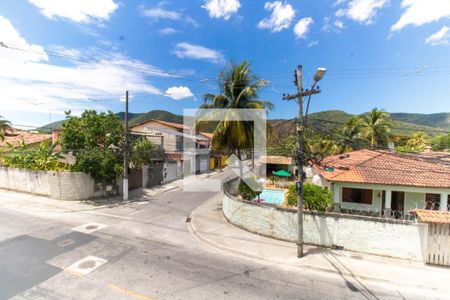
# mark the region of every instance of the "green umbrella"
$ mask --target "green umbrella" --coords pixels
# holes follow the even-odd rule
[[[284,170],[280,170],[272,173],[274,174],[274,175],[282,177],[290,177],[291,175],[290,173]]]

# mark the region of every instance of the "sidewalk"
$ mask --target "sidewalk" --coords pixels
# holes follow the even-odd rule
[[[109,198],[104,198],[76,201],[72,201],[58,200],[43,196],[19,192],[0,189],[0,207],[10,208],[19,210],[23,209],[30,210],[37,212],[45,212],[62,213],[82,211],[86,211],[125,205],[132,203],[148,201],[162,194],[183,187],[183,179],[179,179],[168,183],[150,188],[141,188],[129,191],[129,201],[122,201],[122,195]],[[223,176],[228,173],[212,171],[212,172],[201,174],[196,178],[208,178],[212,176]]]
[[[108,207],[124,205],[135,202],[143,201],[147,201],[163,193],[179,188],[182,184],[182,180],[177,180],[167,184],[150,188],[140,188],[129,192],[129,201],[122,201],[122,195],[109,198],[104,198],[80,201],[71,201],[57,200],[44,196],[30,194],[0,189],[0,207],[5,207],[19,209],[23,208],[24,209],[36,211],[61,213],[91,210]]]
[[[403,286],[434,289],[439,290],[449,290],[448,285],[450,281],[450,269],[425,265],[421,263],[361,254],[347,251],[336,251],[325,248],[310,246],[305,246],[305,257],[301,259],[296,258],[297,248],[295,243],[286,242],[264,237],[241,229],[227,222],[222,213],[221,194],[196,209],[191,215],[190,231],[201,240],[216,248],[237,254],[287,266],[311,269],[339,274],[345,279],[350,278],[354,280],[363,279],[378,281]]]

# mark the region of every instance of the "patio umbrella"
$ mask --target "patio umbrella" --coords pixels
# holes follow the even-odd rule
[[[290,177],[291,175],[290,173],[284,170],[280,170],[272,173],[275,175],[281,177]]]

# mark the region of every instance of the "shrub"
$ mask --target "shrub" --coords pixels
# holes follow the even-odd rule
[[[241,181],[239,185],[239,193],[242,197],[244,199],[248,200],[252,200],[256,198],[260,192],[261,191],[255,191],[248,186],[244,181]],[[262,188],[261,184],[255,180],[253,179],[251,180],[255,181],[252,183],[256,184]]]
[[[115,180],[117,176],[123,172],[123,167],[122,162],[121,155],[110,149],[90,149],[78,153],[76,163],[73,170],[86,173],[92,176],[94,179],[110,181]]]
[[[328,189],[309,183],[305,183],[303,189],[304,187],[304,200],[303,207],[308,210],[325,211],[332,203],[332,198],[331,193]],[[287,197],[288,204],[292,206],[297,206],[297,193],[296,186],[292,185],[289,189]]]
[[[0,163],[7,167],[20,168],[34,170],[59,171],[70,170],[70,165],[60,161],[62,157],[54,151],[57,144],[51,145],[50,141],[44,141],[37,147],[32,147],[25,145],[23,139],[16,148],[10,145],[9,144],[7,151],[3,153],[0,158]]]
[[[150,164],[155,146],[151,141],[144,137],[140,137],[132,142],[130,157],[130,161],[132,162],[134,168],[141,168],[142,166]]]

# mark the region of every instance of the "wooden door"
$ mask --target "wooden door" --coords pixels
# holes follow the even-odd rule
[[[426,263],[434,264],[439,265],[450,266],[450,224],[428,223],[429,228],[428,241],[427,249],[425,255],[425,259]]]

